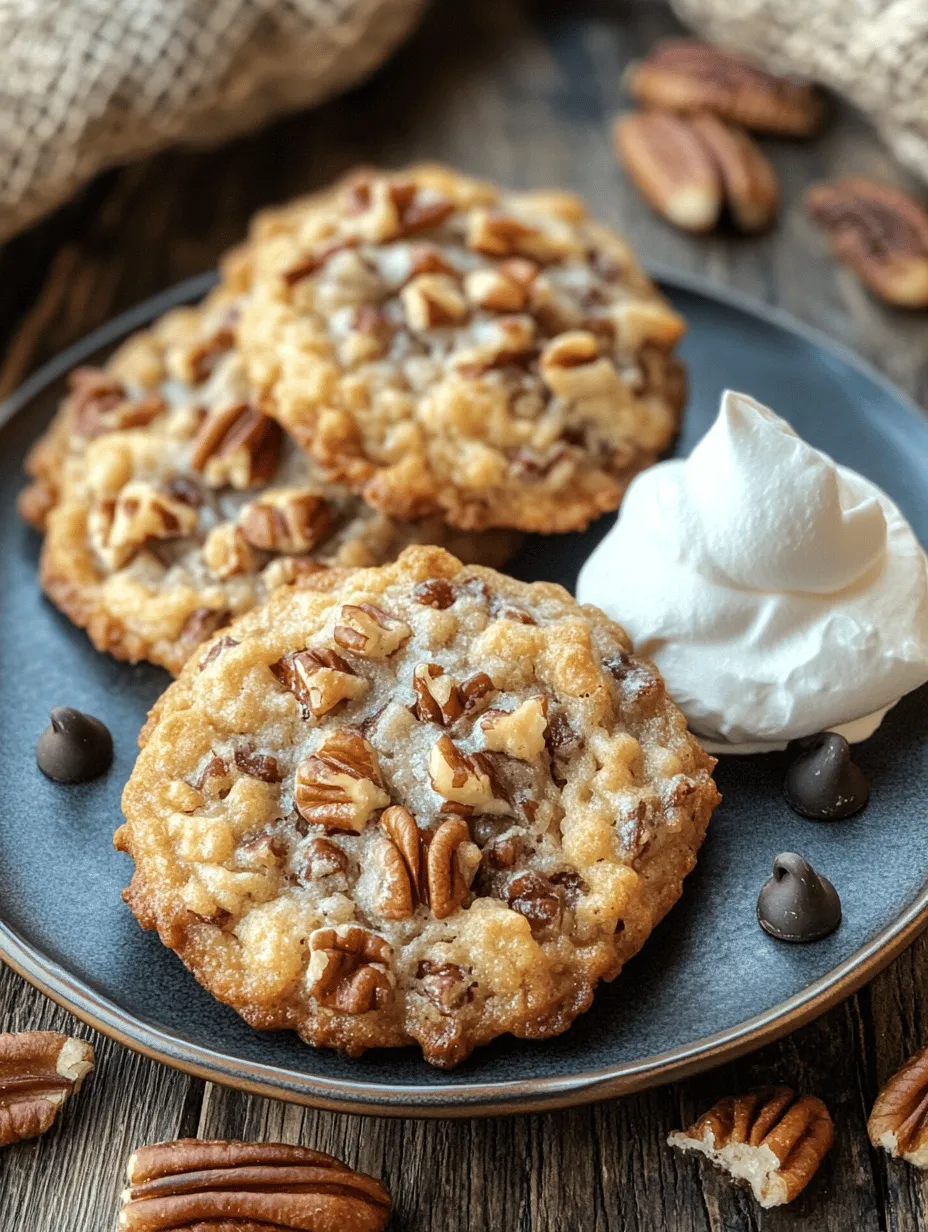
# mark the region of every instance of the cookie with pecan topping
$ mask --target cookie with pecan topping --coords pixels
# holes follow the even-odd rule
[[[440,167],[416,167],[401,173],[358,172],[332,190],[257,217],[246,259],[256,287],[243,312],[239,332],[250,374],[260,391],[261,407],[289,429],[332,479],[349,484],[378,509],[405,518],[440,512],[450,523],[469,529],[502,526],[541,532],[583,529],[598,514],[617,508],[631,477],[654,461],[675,435],[684,395],[683,369],[673,350],[685,327],[643,273],[622,237],[588,217],[582,202],[566,192],[508,193]]]
[[[52,427],[32,453],[29,465],[34,480],[19,502],[26,518],[47,531],[40,572],[45,592],[76,623],[85,628],[96,646],[124,659],[150,659],[176,673],[202,641],[280,586],[332,565],[359,567],[391,559],[409,542],[435,542],[457,547],[471,558],[500,564],[514,547],[514,535],[456,533],[435,518],[405,524],[369,508],[346,487],[324,482],[311,461],[271,418],[258,411],[234,337],[241,299],[223,286],[200,307],[177,310],[125,344],[104,369],[82,368],[71,374],[71,391]]]
[[[408,547],[394,564],[341,574],[336,586],[288,588],[239,620],[192,659],[155,707],[140,740],[142,751],[124,794],[125,823],[115,841],[136,863],[126,900],[144,927],[155,929],[205,986],[257,1028],[293,1028],[307,1041],[356,1055],[371,1047],[419,1043],[428,1062],[448,1068],[502,1032],[535,1039],[560,1033],[590,1005],[597,981],[615,977],[679,896],[719,797],[710,773],[715,762],[698,746],[652,665],[633,656],[625,633],[594,607],[580,607],[559,585],[522,583],[482,567],[466,566],[438,547]]]

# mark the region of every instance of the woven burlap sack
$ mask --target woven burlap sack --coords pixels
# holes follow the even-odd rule
[[[211,143],[259,126],[277,114],[318,102],[351,84],[375,67],[410,29],[426,0],[0,0],[0,240],[63,200],[97,171],[176,142]]]
[[[832,88],[866,112],[901,162],[928,181],[928,0],[672,0],[680,19],[708,40],[751,55],[774,70],[796,74]]]

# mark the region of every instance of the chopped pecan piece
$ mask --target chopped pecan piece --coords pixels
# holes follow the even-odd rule
[[[295,782],[295,802],[298,811],[307,822],[321,825],[328,831],[362,831],[372,812],[389,804],[389,797],[383,787],[376,751],[358,732],[342,729],[329,736],[312,755],[304,759],[297,768]]]
[[[195,471],[202,473],[206,482],[213,487],[229,485],[241,490],[270,481],[277,468],[282,440],[282,430],[276,422],[248,405],[243,403],[215,409],[205,419],[194,441],[190,464]]]
[[[200,644],[230,622],[232,614],[228,609],[201,607],[194,610],[186,621],[181,631],[179,640],[193,648]]]
[[[256,564],[256,558],[241,528],[232,523],[221,523],[210,531],[203,544],[202,551],[204,563],[211,572],[221,580],[252,571]]]
[[[390,944],[383,938],[355,924],[319,929],[310,934],[309,945],[311,956],[306,978],[309,992],[325,1007],[349,1014],[360,1014],[389,1005],[393,999],[394,978],[389,968],[392,953]]]
[[[234,759],[237,766],[245,774],[268,783],[278,783],[284,778],[279,762],[275,757],[244,749],[236,749]]]
[[[429,775],[433,789],[447,801],[462,806],[467,811],[465,815],[478,811],[490,814],[511,812],[510,805],[502,796],[490,763],[486,757],[478,753],[467,755],[462,753],[448,736],[443,735],[431,749],[429,761]]]
[[[721,180],[713,157],[685,118],[659,112],[643,112],[624,115],[616,122],[614,133],[616,153],[641,195],[658,214],[682,229],[698,233],[710,230],[718,222],[723,202]]]
[[[388,1191],[373,1178],[355,1172],[331,1156],[297,1145],[194,1139],[182,1139],[139,1148],[130,1157],[127,1170],[129,1186],[123,1193],[118,1226],[126,1232],[150,1232],[169,1228],[178,1232],[212,1229],[260,1229],[264,1232],[293,1232],[297,1229],[311,1229],[315,1232],[382,1232],[389,1217],[391,1201]]]
[[[416,277],[402,289],[400,296],[409,326],[417,332],[454,325],[465,319],[468,314],[468,306],[457,280],[445,274],[423,274]]]
[[[239,516],[239,525],[248,543],[261,550],[292,554],[309,553],[328,535],[333,523],[332,507],[320,496],[306,489],[288,488],[269,492],[260,499],[245,506]]]
[[[645,663],[636,661],[629,655],[623,653],[603,662],[603,666],[620,687],[626,704],[637,705],[655,696],[661,689],[660,681],[649,669]]]
[[[421,190],[412,181],[382,177],[368,177],[357,182],[349,191],[349,210],[357,219],[355,227],[359,236],[374,243],[381,243],[437,227],[454,212],[454,203],[439,193]]]
[[[453,357],[454,368],[463,375],[476,378],[499,368],[524,365],[534,356],[536,349],[536,322],[528,315],[502,315],[478,326],[474,331],[478,341],[474,346],[460,349]]]
[[[172,356],[171,369],[179,379],[190,385],[198,385],[204,383],[212,374],[222,356],[228,353],[235,344],[235,320],[238,314],[236,310],[234,316],[230,314],[227,320],[220,321],[211,332],[186,347],[177,349]]]
[[[822,1101],[812,1096],[796,1097],[795,1092],[787,1087],[767,1087],[744,1095],[722,1099],[685,1131],[673,1132],[668,1139],[669,1144],[685,1151],[692,1150],[704,1155],[735,1178],[748,1182],[760,1206],[770,1208],[790,1202],[806,1187],[833,1143],[834,1129],[831,1117]]]
[[[511,909],[522,915],[529,921],[533,934],[543,935],[556,925],[562,914],[563,908],[562,900],[555,887],[547,877],[533,871],[525,871],[510,878],[505,888],[505,897]]]
[[[928,212],[901,190],[860,177],[850,177],[842,180],[815,185],[807,191],[805,202],[811,216],[823,229],[835,255],[858,275],[870,289],[889,303],[911,308],[928,307]]]
[[[415,976],[422,984],[423,992],[442,1014],[450,1015],[467,1003],[473,1000],[473,990],[478,984],[456,963],[442,963],[427,959],[420,961]]]
[[[425,901],[426,895],[425,842],[414,817],[404,807],[392,806],[381,814],[380,824],[386,838],[382,849],[383,885],[380,900],[380,913],[387,919],[404,919],[410,916],[419,902]]]
[[[322,837],[315,837],[307,843],[305,850],[304,880],[314,880],[340,873],[347,872],[349,865],[349,858],[343,850],[330,840]]]
[[[455,817],[442,822],[434,833],[426,854],[427,875],[430,907],[433,915],[440,920],[449,916],[466,900],[473,878],[481,858],[479,848],[471,842],[468,824],[463,818]]]
[[[412,711],[420,722],[435,722],[442,726],[450,726],[463,715],[465,707],[464,698],[458,685],[437,663],[419,663],[413,671],[413,686],[416,698]]]
[[[229,635],[225,635],[216,641],[204,655],[199,666],[199,671],[203,670],[219,658],[226,650],[241,644]]]
[[[192,785],[208,799],[223,799],[231,789],[232,781],[227,764],[220,756],[214,753],[203,763]]]
[[[451,606],[455,600],[453,588],[450,582],[442,578],[433,578],[417,584],[413,592],[413,600],[418,604],[444,610]]]
[[[626,76],[626,85],[633,98],[650,107],[677,112],[711,111],[729,121],[757,131],[800,137],[810,136],[819,128],[823,115],[822,98],[814,88],[772,74],[734,53],[712,45],[683,38],[667,40],[657,44],[645,60],[631,66]]]
[[[479,269],[471,271],[465,278],[465,290],[468,300],[476,306],[492,312],[520,312],[526,307],[529,297],[529,282],[508,275],[502,267],[508,263],[502,262],[497,267],[489,269]]]
[[[472,212],[468,223],[467,244],[472,250],[494,257],[514,257],[531,253],[539,233],[537,228],[523,222],[513,216],[489,209],[477,209]]]
[[[928,1045],[911,1057],[899,1071],[890,1078],[878,1095],[868,1121],[868,1130],[871,1142],[887,1151],[891,1156],[900,1158],[920,1168],[928,1168]]]
[[[513,711],[492,710],[486,713],[479,723],[484,735],[485,745],[488,750],[502,752],[520,760],[529,762],[537,759],[545,748],[545,733],[547,726],[546,699],[542,697],[532,697],[523,702]]]
[[[122,382],[102,369],[87,366],[75,369],[68,378],[70,390],[69,406],[73,415],[74,431],[89,440],[109,432],[144,426],[166,410],[167,404],[159,395],[152,395],[133,399]]]
[[[333,639],[339,646],[361,657],[372,659],[384,659],[395,653],[411,637],[412,629],[403,621],[393,617],[372,603],[363,603],[359,605],[344,605],[339,612],[340,622],[334,628]]]
[[[331,242],[309,253],[291,267],[281,273],[280,277],[286,287],[292,287],[301,281],[315,273],[325,265],[329,259],[337,253],[357,246],[359,242],[359,237],[345,237],[335,241]]]
[[[119,569],[131,560],[145,544],[152,540],[165,540],[184,537],[193,533],[199,523],[196,509],[143,481],[135,480],[126,484],[115,501],[98,502],[88,516],[88,534],[104,564],[110,569]]]
[[[328,648],[311,648],[298,652],[290,652],[269,667],[276,677],[314,717],[319,718],[333,710],[340,702],[361,696],[370,688],[369,682],[356,674],[342,656]]]
[[[0,1147],[41,1135],[51,1127],[60,1108],[71,1095],[78,1090],[87,1074],[93,1069],[93,1047],[85,1041],[54,1032],[33,1031],[20,1033],[0,1034]]]
[[[485,673],[479,672],[464,680],[458,686],[464,701],[464,714],[470,715],[476,712],[496,690],[491,678]]]

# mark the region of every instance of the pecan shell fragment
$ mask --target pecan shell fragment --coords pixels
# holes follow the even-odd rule
[[[93,1066],[93,1048],[88,1042],[53,1032],[34,1031],[19,1033],[0,1034],[0,1147],[38,1136],[51,1128],[59,1109],[72,1093],[76,1092]]]
[[[261,1229],[267,1232],[380,1232],[388,1220],[391,1202],[388,1191],[373,1178],[353,1171],[335,1158],[305,1147],[283,1144],[183,1139],[139,1148],[130,1158],[127,1169],[129,1186],[124,1192],[118,1226],[128,1232],[149,1232],[218,1229]]]
[[[928,307],[928,213],[914,200],[896,188],[860,177],[849,177],[841,180],[813,185],[806,194],[805,202],[811,217],[823,230],[836,257],[854,271],[871,290],[889,303],[910,308]]]
[[[882,1088],[874,1104],[868,1123],[868,1132],[872,1143],[886,1150],[891,1156],[900,1158],[920,1168],[928,1168],[928,1046],[925,1046],[910,1058],[905,1064]]]
[[[741,1096],[723,1098],[697,1120],[689,1129],[672,1133],[668,1139],[669,1144],[682,1150],[701,1153],[736,1179],[747,1182],[763,1209],[790,1203],[808,1184],[834,1141],[834,1127],[830,1114],[821,1100],[812,1096],[799,1096],[788,1087],[765,1087]]]

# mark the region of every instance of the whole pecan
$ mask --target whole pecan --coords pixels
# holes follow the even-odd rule
[[[127,1232],[142,1232],[235,1229],[275,1232],[377,1232],[385,1227],[392,1203],[388,1191],[373,1178],[356,1172],[331,1156],[298,1145],[182,1139],[139,1148],[129,1159],[127,1170],[129,1186],[123,1193],[118,1225]]]
[[[911,1057],[899,1071],[891,1077],[881,1090],[875,1102],[868,1123],[868,1132],[873,1145],[881,1147],[894,1157],[898,1157],[921,1168],[928,1168],[928,1044]]]
[[[733,53],[718,47],[683,38],[666,40],[657,44],[644,61],[630,65],[624,82],[633,98],[648,106],[682,113],[709,110],[729,121],[754,130],[788,136],[806,137],[815,134],[824,116],[822,98],[814,88],[772,74]]]
[[[723,198],[721,181],[713,158],[684,118],[664,113],[644,112],[620,116],[614,130],[616,153],[641,194],[656,212],[678,227],[691,232],[705,232],[714,227],[720,216]]]
[[[310,961],[307,973],[308,990],[324,1007],[348,1014],[360,1014],[385,1007],[393,1001],[393,977],[390,969],[391,947],[385,939],[357,925],[349,924],[315,930],[309,937]]]
[[[830,1114],[821,1100],[812,1096],[797,1096],[792,1089],[785,1087],[765,1087],[744,1095],[722,1099],[685,1131],[676,1131],[668,1137],[669,1144],[682,1150],[701,1153],[736,1179],[748,1181],[760,1206],[769,1208],[789,1203],[806,1187],[833,1143],[834,1129]]]
[[[462,817],[452,817],[442,822],[434,833],[426,854],[427,879],[431,911],[436,918],[443,919],[450,915],[466,900],[474,873],[480,861],[480,850],[471,842],[468,823]]]
[[[419,902],[425,901],[426,893],[425,843],[415,819],[409,811],[400,806],[392,806],[384,810],[379,822],[386,839],[383,848],[383,882],[380,898],[380,913],[387,919],[404,919],[410,916]]]
[[[54,1032],[35,1031],[19,1033],[0,1034],[0,1147],[38,1136],[50,1128],[60,1107],[77,1090],[93,1067],[93,1048],[88,1042]]]
[[[805,202],[811,216],[824,230],[834,254],[858,275],[869,288],[889,303],[910,308],[928,307],[928,212],[901,190],[861,177],[849,177],[841,180],[814,185],[806,193]]]
[[[346,729],[339,729],[327,738],[314,754],[304,759],[297,768],[295,779],[295,800],[298,811],[306,821],[321,825],[328,830],[361,832],[372,812],[389,804],[389,797],[384,789],[376,751],[359,733]]]
[[[725,202],[731,220],[740,231],[749,232],[762,231],[772,224],[779,210],[779,184],[773,168],[754,141],[742,130],[725,123],[711,113],[701,113],[693,116],[689,121],[692,130],[708,151],[715,164],[722,183]]]

